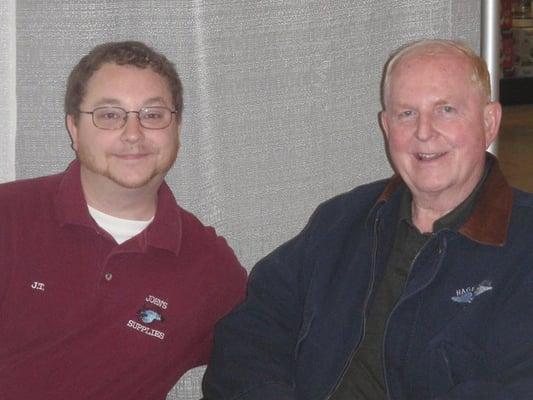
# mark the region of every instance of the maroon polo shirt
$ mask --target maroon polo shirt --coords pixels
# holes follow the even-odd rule
[[[182,374],[191,368],[207,363],[210,354],[214,324],[244,297],[246,274],[224,239],[216,235],[213,228],[203,226],[194,216],[178,206],[169,188],[164,183],[159,190],[157,211],[153,222],[142,232],[119,246],[106,231],[100,229],[89,215],[81,187],[79,165],[76,161],[62,174],[0,185],[0,399],[100,399],[163,399]]]

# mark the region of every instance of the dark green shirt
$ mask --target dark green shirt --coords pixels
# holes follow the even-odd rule
[[[403,186],[401,195],[400,212],[393,246],[383,278],[380,282],[375,283],[376,292],[373,302],[367,311],[365,331],[361,344],[354,356],[339,386],[330,400],[380,400],[386,398],[383,370],[383,341],[386,323],[394,307],[401,295],[414,259],[427,240],[431,237],[431,233],[421,233],[412,223],[412,215],[411,208],[412,196],[407,188]],[[486,166],[484,175],[469,197],[453,210],[435,222],[433,226],[433,233],[443,229],[458,230],[468,218],[474,206],[477,195],[484,182],[490,168]]]

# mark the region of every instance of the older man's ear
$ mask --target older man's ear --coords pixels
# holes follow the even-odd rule
[[[487,104],[484,109],[484,116],[483,114],[484,122],[485,134],[486,148],[488,148],[494,141],[498,135],[501,122],[502,114],[502,108],[499,102],[495,101]]]

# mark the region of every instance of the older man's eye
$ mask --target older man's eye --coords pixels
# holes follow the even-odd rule
[[[452,113],[454,111],[454,107],[447,105],[446,105],[442,107],[442,110],[446,113]]]

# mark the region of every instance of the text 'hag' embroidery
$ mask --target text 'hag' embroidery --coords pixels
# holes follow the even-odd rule
[[[479,285],[460,289],[456,290],[456,296],[451,297],[452,301],[459,303],[472,303],[475,298],[483,293],[484,293],[493,289],[492,284],[490,280],[483,280]]]

